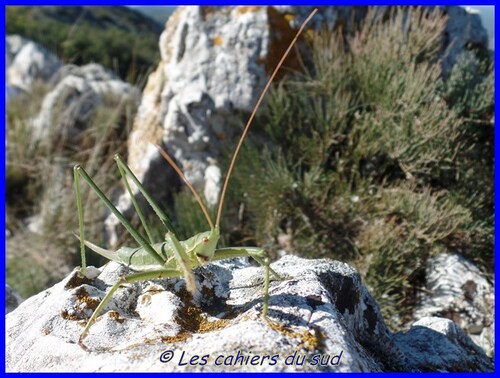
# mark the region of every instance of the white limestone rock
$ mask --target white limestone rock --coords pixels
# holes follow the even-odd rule
[[[493,285],[475,265],[459,255],[450,253],[444,253],[438,256],[430,258],[427,262],[426,273],[426,290],[421,295],[414,312],[414,318],[419,319],[423,317],[433,317],[437,316],[451,319],[462,328],[468,332],[474,342],[481,346],[489,355],[493,355],[494,345],[494,294]]]
[[[10,35],[6,37],[6,80],[8,84],[18,90],[29,91],[35,81],[39,80],[47,83],[63,64],[56,56],[40,45],[34,42],[17,35]]]
[[[193,297],[186,292],[183,279],[157,280],[124,285],[117,291],[84,340],[87,350],[82,349],[77,342],[86,321],[105,293],[128,268],[112,262],[103,267],[101,274],[92,280],[79,278],[76,270],[63,281],[24,302],[6,317],[6,371],[336,371],[416,371],[421,370],[442,371],[487,371],[491,363],[458,327],[449,324],[444,331],[426,323],[414,325],[446,333],[446,337],[427,339],[427,348],[419,349],[421,333],[410,339],[411,332],[394,336],[388,331],[381,317],[378,306],[361,282],[359,274],[349,265],[331,260],[308,260],[286,255],[271,266],[284,280],[271,282],[269,316],[274,326],[261,319],[263,268],[251,266],[240,259],[214,263],[196,270],[199,291]],[[436,357],[432,352],[452,347],[452,352]],[[303,359],[302,364],[289,364],[293,358]],[[472,351],[476,353],[472,358],[467,357]],[[322,358],[326,366],[318,365]],[[252,356],[256,364],[250,363]],[[433,365],[428,361],[439,361]]]
[[[83,130],[90,122],[97,106],[101,104],[106,96],[112,96],[123,101],[140,101],[140,91],[135,87],[122,81],[112,72],[97,64],[89,64],[81,67],[73,66],[64,66],[54,78],[55,86],[44,98],[40,112],[32,121],[33,133],[32,138],[34,143],[46,143],[63,138],[68,144],[78,145],[78,137]]]
[[[423,372],[435,371],[444,372],[493,372],[493,363],[491,359],[487,357],[483,350],[475,344],[471,340],[467,333],[451,320],[437,317],[424,317],[413,324],[408,332],[396,334],[394,338],[396,344],[411,363],[411,366]]]

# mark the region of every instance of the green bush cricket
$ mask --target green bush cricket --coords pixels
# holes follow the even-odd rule
[[[264,287],[264,295],[262,317],[267,320],[270,272],[279,279],[279,275],[270,268],[270,261],[266,251],[262,248],[250,247],[216,248],[220,235],[219,227],[226,190],[238,153],[247,134],[258,109],[274,78],[305,27],[317,11],[315,8],[302,24],[268,80],[246,124],[231,160],[222,189],[218,205],[215,226],[206,208],[197,192],[177,165],[164,150],[157,146],[161,154],[185,182],[195,197],[205,216],[210,227],[210,231],[203,232],[183,241],[179,241],[169,219],[148,193],[127,165],[115,154],[115,160],[127,190],[131,196],[133,204],[143,225],[149,241],[132,225],[97,186],[85,170],[79,165],[74,166],[74,180],[79,221],[80,245],[82,262],[81,273],[85,275],[86,270],[85,253],[85,246],[108,259],[124,264],[136,272],[122,277],[112,287],[94,311],[87,323],[79,339],[79,344],[84,348],[83,340],[87,335],[91,326],[105,307],[120,285],[144,280],[175,277],[185,277],[187,291],[194,292],[196,287],[193,269],[213,261],[241,257],[251,257],[265,268]],[[123,225],[140,246],[136,248],[122,247],[115,251],[108,251],[85,240],[84,231],[84,216],[80,190],[80,177],[86,182]],[[133,181],[168,231],[163,242],[154,243],[142,213],[135,199],[129,184],[129,178]]]

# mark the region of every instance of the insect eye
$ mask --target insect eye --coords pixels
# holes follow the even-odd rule
[[[203,237],[202,242],[203,243],[205,244],[209,242],[209,241],[208,237]]]

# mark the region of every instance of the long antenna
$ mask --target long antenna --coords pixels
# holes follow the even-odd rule
[[[298,31],[280,60],[266,84],[250,116],[245,127],[241,137],[238,143],[229,166],[225,179],[218,207],[216,222],[216,226],[218,226],[220,221],[224,200],[229,180],[238,154],[242,144],[247,134],[258,109],[266,94],[274,78],[296,42],[306,25],[312,18],[319,9],[315,8],[302,24]]]
[[[161,154],[165,159],[183,180],[191,191],[195,197],[195,198],[203,212],[209,224],[211,229],[215,229],[213,223],[205,206],[198,193],[186,177],[182,171],[165,150],[158,145],[154,144]]]

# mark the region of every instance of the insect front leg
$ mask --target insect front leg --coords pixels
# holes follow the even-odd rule
[[[264,296],[262,316],[266,321],[270,321],[267,316],[268,310],[269,294],[270,272],[279,280],[283,278],[270,267],[270,260],[267,252],[263,249],[256,247],[242,247],[240,248],[225,248],[217,249],[212,260],[220,260],[238,257],[251,257],[264,267],[265,272],[264,281]]]
[[[196,290],[196,284],[194,275],[193,271],[193,267],[189,256],[184,248],[179,241],[174,233],[169,232],[166,235],[165,241],[171,246],[173,252],[173,256],[176,260],[177,266],[184,276],[186,283],[186,287],[189,292],[193,294]]]
[[[81,272],[84,276],[86,273],[86,262],[85,247],[84,224],[84,220],[83,207],[81,197],[79,178],[80,178],[79,170],[75,166],[74,171],[74,183],[76,196],[77,206],[77,210],[79,222],[80,245],[82,266],[81,268]]]

